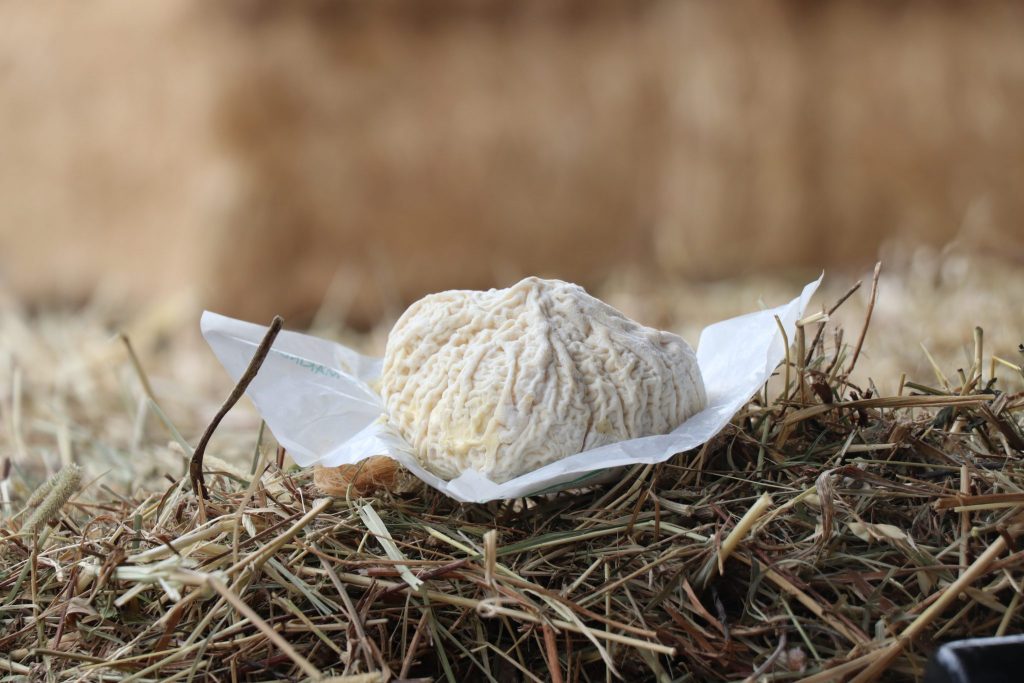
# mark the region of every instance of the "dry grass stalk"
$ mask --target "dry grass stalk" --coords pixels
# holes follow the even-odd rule
[[[865,320],[856,344],[854,350],[850,363],[847,369],[847,375],[851,374],[855,366],[860,355],[867,332],[870,325],[871,319],[878,293],[878,284],[882,263],[878,262],[874,269],[872,280],[872,286],[868,305],[865,316]]]
[[[996,558],[1007,550],[1008,543],[1001,535],[993,543],[957,580],[944,589],[939,599],[934,602],[908,626],[902,631],[897,639],[883,650],[866,669],[853,679],[850,683],[865,683],[876,679],[896,656],[900,654],[924,629],[928,627],[959,594],[982,575]]]

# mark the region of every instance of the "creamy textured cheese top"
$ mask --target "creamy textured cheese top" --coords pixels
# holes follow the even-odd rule
[[[381,388],[389,420],[413,447],[417,458],[426,469],[448,480],[471,468],[500,483],[575,453],[625,439],[667,433],[706,406],[706,393],[693,350],[681,337],[640,325],[572,283],[530,277],[507,289],[480,291],[447,291],[427,296],[410,306],[393,327],[387,342]]]

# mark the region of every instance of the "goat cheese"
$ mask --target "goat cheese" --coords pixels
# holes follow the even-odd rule
[[[693,349],[679,336],[640,325],[575,284],[530,277],[507,289],[481,291],[453,290],[430,295],[411,305],[394,326],[387,341],[381,385],[388,420],[413,447],[416,457],[428,471],[449,480],[468,470],[476,470],[498,484],[573,454],[618,441],[669,432],[708,403]]]

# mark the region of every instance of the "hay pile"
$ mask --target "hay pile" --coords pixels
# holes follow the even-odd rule
[[[263,429],[247,439],[252,461],[243,467],[206,454],[207,501],[196,498],[186,472],[124,496],[111,489],[75,497],[74,488],[91,483],[71,464],[33,493],[17,469],[0,472],[4,511],[0,529],[0,670],[17,676],[131,680],[336,678],[354,683],[391,680],[589,681],[628,680],[872,680],[884,667],[887,681],[917,678],[935,642],[1019,631],[1024,553],[1016,548],[1017,519],[1024,506],[1022,395],[1001,390],[1020,382],[1022,358],[994,358],[977,331],[973,365],[959,371],[935,366],[932,377],[901,378],[891,396],[852,382],[864,322],[839,344],[831,325],[815,315],[798,333],[789,358],[772,382],[713,442],[661,465],[634,467],[609,486],[487,505],[459,505],[427,489],[334,499],[318,496],[310,471],[293,468]],[[192,451],[157,402],[152,404],[183,452]]]

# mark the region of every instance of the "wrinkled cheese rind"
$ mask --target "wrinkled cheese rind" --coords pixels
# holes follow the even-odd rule
[[[575,453],[626,439],[667,433],[706,406],[706,394],[693,350],[681,337],[640,325],[571,283],[530,277],[507,289],[480,291],[449,291],[430,295],[413,304],[396,323],[387,341],[381,385],[388,419],[413,447],[417,458],[432,473],[449,480],[468,470],[477,470],[498,484]]]

